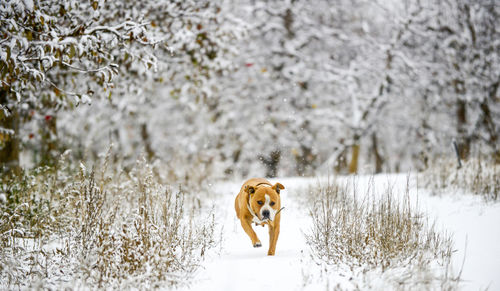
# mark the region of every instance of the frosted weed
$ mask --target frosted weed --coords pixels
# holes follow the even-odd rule
[[[147,289],[155,287],[189,283],[189,278],[200,265],[208,251],[218,244],[214,212],[204,205],[200,205],[194,196],[183,188],[176,190],[164,183],[148,163],[140,162],[128,173],[111,169],[108,157],[91,171],[82,165],[77,169],[59,169],[33,172],[18,179],[4,180],[1,190],[6,194],[9,204],[2,204],[2,215],[0,219],[0,285],[1,289],[26,288],[125,288]]]
[[[372,181],[364,194],[358,188],[358,182],[353,178],[352,183],[332,181],[312,187],[309,191],[315,201],[311,210],[312,226],[306,237],[314,260],[330,269],[344,272],[346,277],[355,278],[352,286],[374,288],[375,281],[382,280],[395,288],[435,288],[454,289],[460,279],[451,275],[450,261],[453,250],[453,241],[450,236],[435,229],[434,225],[428,221],[411,199],[408,182],[403,193],[395,193],[393,187],[387,186],[381,193],[376,191]]]

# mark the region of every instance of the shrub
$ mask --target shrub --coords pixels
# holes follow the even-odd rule
[[[493,160],[479,156],[471,159],[464,162],[461,168],[457,167],[456,161],[444,159],[439,160],[431,164],[429,168],[421,174],[422,178],[425,187],[432,189],[436,193],[455,191],[460,190],[469,193],[480,195],[488,201],[495,201],[499,199],[500,187],[500,164],[496,164]]]
[[[411,203],[408,183],[404,193],[395,194],[392,187],[387,186],[382,193],[377,193],[372,180],[370,186],[364,195],[360,195],[356,181],[352,183],[352,190],[347,183],[341,184],[329,182],[325,185],[320,185],[308,191],[316,197],[314,205],[311,209],[312,227],[306,238],[311,248],[313,258],[332,266],[343,267],[353,271],[364,273],[377,269],[382,274],[389,270],[399,268],[403,269],[398,276],[388,280],[401,280],[401,273],[405,273],[419,277],[413,272],[420,272],[428,268],[431,264],[444,266],[444,275],[438,281],[443,287],[452,285],[458,279],[447,276],[449,267],[453,244],[450,236],[437,231]],[[433,284],[433,280],[427,281],[397,282],[402,286],[406,284]]]
[[[40,287],[54,289],[66,287],[75,288],[129,288],[146,289],[167,284],[189,283],[189,277],[198,267],[208,251],[218,243],[215,237],[216,228],[214,213],[205,206],[198,204],[194,195],[181,188],[175,191],[169,186],[163,184],[150,165],[140,161],[129,173],[119,171],[109,166],[109,156],[88,171],[82,163],[78,168],[74,167],[60,168],[50,168],[4,182],[2,192],[6,189],[9,197],[17,197],[15,201],[2,204],[0,266],[0,289]]]

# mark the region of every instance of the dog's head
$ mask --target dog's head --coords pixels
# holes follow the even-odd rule
[[[264,221],[268,220],[273,221],[275,217],[281,206],[280,201],[280,190],[284,189],[284,185],[277,183],[271,187],[265,186],[257,186],[259,187],[247,186],[246,185],[245,190],[249,195],[249,202],[250,206],[259,219]]]

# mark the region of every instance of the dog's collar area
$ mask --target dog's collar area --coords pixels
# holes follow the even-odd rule
[[[272,184],[266,182],[263,182],[256,184],[255,187],[256,188],[262,185],[263,185],[267,186],[272,187]]]
[[[252,209],[249,203],[247,201],[247,207],[249,211],[252,215],[253,216],[253,220],[252,221],[257,224],[262,224],[270,221],[272,220],[268,219],[261,220]],[[275,218],[282,210],[286,207],[283,207],[277,211],[275,215]]]

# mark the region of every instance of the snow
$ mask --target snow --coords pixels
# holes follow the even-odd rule
[[[33,1],[31,0],[23,0],[24,5],[27,10],[32,11],[33,11],[34,5]]]
[[[3,69],[0,116],[14,120],[0,126],[0,149],[5,141],[20,143],[21,165],[25,170],[59,153],[46,143],[73,150],[76,165],[91,165],[113,142],[117,146],[112,159],[128,170],[146,149],[150,162],[169,166],[164,183],[199,184],[207,180],[258,175],[275,171],[282,176],[356,172],[423,170],[456,158],[448,143],[453,139],[470,152],[470,159],[480,158],[490,161],[500,153],[498,138],[500,115],[499,89],[500,61],[499,7],[491,1],[335,1],[266,1],[260,0],[214,1],[143,1],[138,6],[132,1],[53,1],[13,0],[0,2],[0,20],[3,24],[0,45],[0,61],[5,64]],[[267,257],[268,228],[257,229],[264,246],[254,250],[235,216],[232,203],[241,183],[234,181],[214,186],[223,240],[219,254],[212,254],[189,287],[233,289],[236,280],[239,289],[269,287],[276,289],[333,288],[384,288],[389,277],[405,276],[395,270],[359,274],[352,270],[334,270],[312,260],[304,235],[310,227],[309,205],[300,199],[300,188],[317,181],[313,178],[278,179],[286,185],[282,227],[276,257]],[[500,289],[500,226],[500,203],[491,204],[475,196],[459,193],[436,196],[422,189],[417,191],[414,183],[412,194],[425,214],[441,229],[454,235],[456,250],[453,257],[453,272],[462,276],[464,289]],[[390,179],[398,188],[405,185],[405,175],[385,175],[374,177],[380,188]],[[459,171],[449,171],[442,174],[450,184],[457,184]],[[367,188],[370,178],[359,177],[360,188]],[[0,193],[0,203],[11,203],[8,194]],[[359,150],[359,158],[353,159],[353,147]]]
[[[302,227],[308,224],[308,215],[289,199],[286,191],[282,192],[282,205],[286,207],[282,212],[281,229],[275,257],[267,256],[267,252],[269,245],[267,227],[253,227],[262,243],[262,248],[253,248],[250,239],[244,232],[235,214],[234,205],[234,199],[241,186],[233,183],[217,187],[221,192],[220,204],[226,210],[222,213],[218,213],[223,221],[224,229],[223,242],[221,254],[208,261],[204,269],[200,272],[194,285],[187,288],[193,290],[259,290],[256,288],[271,288],[275,290],[293,290],[298,288],[301,281],[304,261],[309,260],[306,256],[308,247],[305,242],[305,238],[302,232]]]
[[[439,197],[426,195],[424,201],[426,201],[429,213],[434,216],[438,217],[438,222],[448,231],[454,234],[455,244],[457,251],[453,257],[455,269],[460,269],[465,256],[462,273],[463,287],[467,290],[500,290],[500,227],[497,226],[500,221],[500,203],[489,204],[482,201],[482,198],[468,195],[462,196],[443,196]]]
[[[310,184],[314,185],[322,179],[314,178],[287,178],[272,180],[284,184],[286,188],[282,193],[282,204],[286,207],[282,214],[281,230],[275,257],[267,256],[268,239],[267,228],[253,227],[264,245],[260,248],[253,248],[249,239],[242,229],[234,213],[234,199],[241,186],[237,183],[223,183],[213,186],[214,193],[217,193],[219,223],[223,225],[223,241],[219,253],[213,255],[196,275],[192,284],[180,289],[197,290],[256,290],[273,288],[271,290],[314,290],[323,289],[330,290],[336,287],[347,289],[390,289],[385,280],[392,276],[405,276],[396,269],[384,272],[377,270],[363,274],[356,274],[350,277],[348,272],[325,270],[311,259],[304,235],[308,230],[310,224],[308,212],[310,205],[300,205],[297,192]],[[500,229],[498,225],[500,218],[500,203],[485,203],[480,197],[464,194],[450,193],[446,195],[436,196],[416,187],[415,179],[411,179],[410,188],[413,201],[431,220],[436,219],[436,227],[454,235],[456,253],[452,257],[452,277],[461,272],[460,290],[500,290]],[[375,189],[382,189],[388,183],[397,189],[403,189],[406,184],[406,175],[379,175],[374,178]],[[359,188],[368,187],[369,177],[358,177]],[[415,280],[418,274],[412,278],[401,277],[401,280]],[[363,278],[351,278],[362,275]]]

